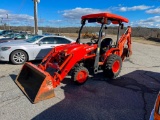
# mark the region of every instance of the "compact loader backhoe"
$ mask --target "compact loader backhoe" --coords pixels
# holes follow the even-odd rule
[[[96,14],[92,14],[86,15],[81,17],[81,23],[82,25],[79,31],[78,37],[75,43],[64,45],[58,46],[52,49],[45,57],[40,64],[36,66],[29,62],[26,62],[23,66],[20,72],[15,81],[19,87],[30,100],[32,103],[36,103],[42,100],[44,100],[55,96],[54,92],[54,88],[56,88],[65,77],[69,74],[71,75],[71,80],[75,81],[76,84],[81,84],[85,83],[88,78],[89,74],[89,69],[92,69],[94,74],[98,73],[102,69],[106,78],[113,78],[117,77],[120,72],[122,66],[122,62],[124,59],[132,54],[131,47],[131,28],[129,25],[123,35],[119,38],[120,30],[123,26],[124,22],[128,23],[128,19],[114,14],[108,13],[98,13]],[[99,32],[99,36],[97,41],[94,40],[90,42],[86,43],[82,43],[80,38],[82,30],[86,22],[91,23],[98,22],[101,26]],[[117,37],[116,44],[112,44],[112,38],[102,38],[103,27],[104,28],[111,23],[114,24],[118,24],[118,33]],[[124,47],[126,43],[127,47]]]

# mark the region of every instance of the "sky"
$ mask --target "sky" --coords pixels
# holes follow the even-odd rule
[[[38,26],[46,27],[69,27],[80,26],[80,24],[81,16],[92,13],[108,12],[119,15],[125,17],[129,19],[129,23],[126,25],[129,25],[133,27],[141,27],[156,28],[160,28],[160,0],[41,0],[38,4]],[[0,25],[4,24],[5,22],[8,25],[12,26],[34,26],[34,7],[33,0],[0,0]]]

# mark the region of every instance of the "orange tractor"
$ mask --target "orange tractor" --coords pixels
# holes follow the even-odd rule
[[[78,84],[82,84],[86,82],[88,78],[89,74],[89,69],[93,70],[94,75],[95,74],[103,70],[105,77],[110,78],[114,78],[118,76],[120,72],[122,66],[122,62],[126,57],[130,56],[132,52],[131,49],[131,27],[128,26],[124,34],[120,38],[119,36],[121,27],[123,29],[123,22],[128,23],[128,19],[114,14],[108,13],[98,13],[96,14],[92,14],[86,15],[81,17],[81,23],[82,25],[79,31],[78,37],[75,43],[68,44],[66,45],[58,46],[52,49],[45,57],[40,64],[36,66],[29,62],[27,62],[23,65],[22,69],[17,77],[15,81],[16,83],[23,92],[30,100],[32,103],[36,103],[42,100],[44,100],[55,96],[54,92],[54,88],[56,88],[67,75],[71,74],[71,79]],[[92,40],[87,43],[82,43],[80,36],[83,28],[86,22],[93,23],[98,22],[101,26],[99,32],[99,36],[97,40]],[[116,44],[112,45],[112,38],[102,38],[102,32],[105,27],[111,23],[114,24],[118,24],[118,33],[117,37]]]

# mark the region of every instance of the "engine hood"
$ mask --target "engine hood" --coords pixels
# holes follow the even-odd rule
[[[88,52],[93,50],[96,48],[93,46],[97,46],[95,45],[81,44],[77,43],[73,43],[73,44],[66,45],[62,51],[63,51],[68,54],[75,53],[75,52],[78,53],[80,53],[76,51],[84,52]]]

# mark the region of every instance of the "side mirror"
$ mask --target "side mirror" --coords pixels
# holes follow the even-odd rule
[[[125,28],[124,27],[124,24],[121,24],[121,29]]]
[[[107,25],[106,27],[105,25],[104,29],[108,29]]]
[[[42,42],[41,41],[37,43],[40,47],[43,43],[44,42]]]

